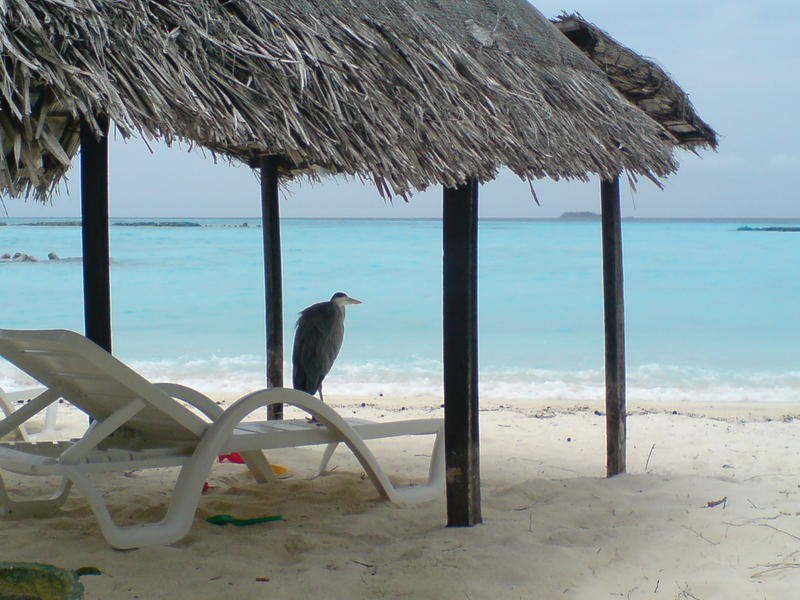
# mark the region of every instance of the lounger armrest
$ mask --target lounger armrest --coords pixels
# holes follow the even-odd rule
[[[444,447],[443,422],[436,420],[420,420],[412,423],[404,430],[392,432],[398,435],[419,435],[429,433],[436,435],[428,483],[414,488],[395,488],[360,434],[331,407],[305,392],[284,388],[272,388],[254,392],[243,397],[227,408],[214,423],[198,447],[197,455],[203,446],[209,446],[204,452],[208,455],[220,448],[223,440],[227,441],[244,418],[259,407],[280,403],[302,409],[327,428],[333,438],[330,443],[345,443],[356,457],[372,482],[381,495],[393,502],[420,502],[437,497],[444,491]],[[378,438],[378,430],[383,427],[379,423],[373,433]],[[386,430],[380,433],[390,433]]]
[[[222,408],[207,396],[192,388],[180,384],[165,382],[152,384],[173,398],[183,401],[187,403],[200,411],[213,422],[224,412]]]

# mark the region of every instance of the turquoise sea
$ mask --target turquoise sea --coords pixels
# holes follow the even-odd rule
[[[759,222],[627,222],[623,223],[629,400],[765,401],[800,401],[800,232],[735,231],[739,225],[759,226]],[[263,262],[259,219],[186,219],[201,227],[122,226],[117,223],[156,220],[111,219],[113,340],[115,354],[155,381],[175,380],[209,391],[245,392],[264,385],[264,345]],[[344,347],[326,382],[326,393],[363,396],[441,393],[441,222],[434,220],[339,220],[287,219],[282,221],[286,358],[290,357],[294,320],[301,309],[340,290],[364,302],[348,309]],[[599,222],[487,220],[480,222],[479,303],[481,395],[599,402],[603,396],[603,328]],[[24,252],[40,259],[29,263],[0,261],[2,296],[1,328],[65,328],[83,331],[81,265],[79,261],[47,261],[49,251],[65,258],[81,255],[80,227],[29,224],[47,219],[0,218],[0,253]],[[9,364],[0,362],[0,386],[15,389],[27,383]]]

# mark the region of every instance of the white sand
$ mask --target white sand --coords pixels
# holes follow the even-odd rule
[[[604,418],[589,408],[553,404],[551,408],[484,400],[481,420],[483,524],[472,528],[446,528],[445,499],[418,506],[394,506],[380,500],[347,451],[337,450],[332,474],[313,478],[321,447],[271,453],[272,461],[290,468],[290,476],[273,484],[257,485],[242,465],[219,464],[213,470],[190,535],[177,544],[115,552],[105,543],[83,498],[75,493],[60,514],[48,518],[0,521],[0,560],[47,562],[62,567],[96,566],[103,575],[83,578],[87,598],[195,599],[420,598],[464,600],[537,599],[778,599],[798,597],[800,582],[800,470],[796,442],[800,405],[632,406],[628,424],[628,474],[605,479]],[[176,471],[160,470],[99,478],[117,517],[123,524],[156,519],[164,510]],[[428,439],[382,441],[375,446],[378,458],[399,484],[423,477],[429,451]],[[367,406],[331,397],[330,403],[344,413],[382,420],[439,414],[439,399],[379,399]],[[238,528],[209,525],[204,518],[221,513],[244,517],[281,513],[283,521]],[[63,404],[59,412],[59,436],[79,433],[86,418]],[[9,488],[42,489],[42,480],[6,477]]]

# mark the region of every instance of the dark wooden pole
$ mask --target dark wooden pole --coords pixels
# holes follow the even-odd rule
[[[456,188],[445,188],[443,195],[443,350],[448,526],[472,526],[482,521],[480,491],[479,452],[479,431],[477,281],[478,182],[471,181]]]
[[[607,473],[609,477],[626,471],[626,394],[623,274],[619,176],[611,180],[602,180],[601,185],[603,268],[605,347],[606,419],[607,441]]]
[[[273,156],[260,157],[259,163],[261,174],[262,227],[264,256],[266,325],[267,373],[267,387],[283,387],[284,380],[283,365],[283,319],[281,253],[278,186],[279,180],[277,166],[279,157]],[[283,404],[275,404],[268,407],[268,419],[283,419]]]
[[[111,305],[110,282],[109,232],[108,174],[108,117],[97,117],[104,134],[99,140],[86,122],[82,122],[80,135],[81,147],[81,196],[82,218],[83,273],[85,331],[87,337],[111,353]]]

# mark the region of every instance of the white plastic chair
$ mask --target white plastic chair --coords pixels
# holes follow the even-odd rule
[[[96,419],[80,440],[55,442],[0,442],[0,468],[28,475],[60,475],[63,483],[52,497],[33,500],[11,499],[0,477],[0,514],[34,515],[60,508],[74,484],[86,498],[108,543],[118,549],[176,542],[189,532],[200,497],[203,483],[219,454],[239,452],[258,481],[273,479],[272,469],[261,450],[321,444],[327,445],[320,468],[324,470],[336,444],[345,443],[355,455],[379,494],[392,502],[419,503],[443,495],[444,487],[443,419],[421,419],[382,423],[344,419],[328,405],[303,392],[278,387],[246,394],[224,411],[207,397],[193,389],[175,384],[152,384],[85,337],[65,330],[15,331],[0,329],[0,354],[46,387],[42,393],[0,421],[0,439],[61,397]],[[90,478],[91,474],[173,466],[181,467],[166,515],[158,522],[120,528],[113,520],[104,500]],[[435,434],[426,484],[396,488],[391,482],[364,441],[395,436]],[[318,424],[301,420],[242,422],[252,411],[277,403],[298,407],[313,417]],[[196,408],[202,417],[177,400]]]

